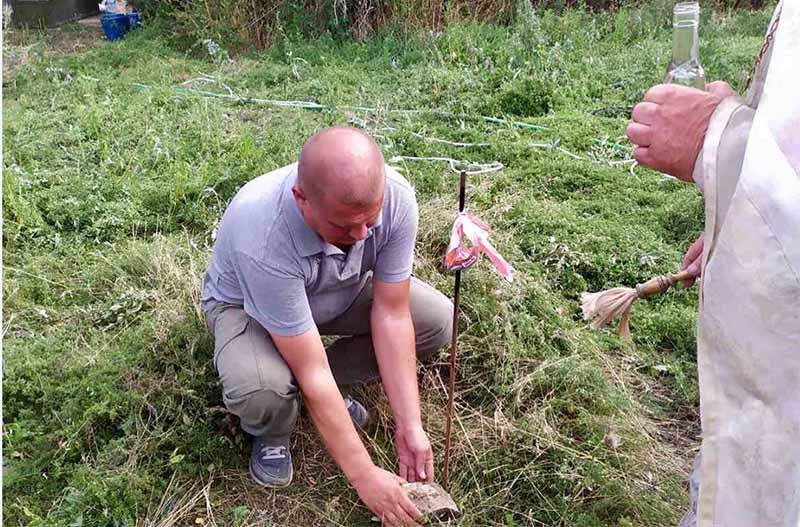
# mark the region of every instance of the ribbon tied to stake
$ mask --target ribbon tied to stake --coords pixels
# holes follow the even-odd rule
[[[466,187],[467,172],[463,170],[460,172],[459,195],[459,211],[452,228],[451,235],[444,262],[447,269],[455,272],[455,279],[453,299],[453,318],[450,354],[450,374],[446,418],[443,475],[444,488],[449,488],[449,467],[455,387],[461,276],[461,271],[475,264],[483,253],[487,255],[500,275],[510,282],[513,280],[514,269],[497,251],[489,241],[490,227],[474,216],[465,211]]]
[[[502,257],[489,240],[490,227],[476,217],[466,211],[462,211],[458,215],[453,225],[450,240],[445,258],[445,265],[450,271],[467,269],[476,263],[481,254],[485,254],[490,260],[499,274],[508,281],[513,282],[514,268]],[[470,247],[465,243],[466,239],[470,242]]]

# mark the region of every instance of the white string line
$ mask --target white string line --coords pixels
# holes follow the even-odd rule
[[[460,148],[473,147],[480,147],[491,146],[491,143],[484,142],[480,143],[457,142],[434,137],[429,137],[417,132],[411,131],[410,135],[429,142],[438,143]],[[348,114],[348,123],[355,125],[360,128],[372,131],[372,135],[378,137],[384,137],[377,133],[384,131],[396,132],[400,131],[398,128],[389,126],[371,128],[369,124],[368,120],[360,118],[353,114]]]
[[[451,170],[456,173],[463,171],[469,175],[473,175],[496,172],[502,170],[505,166],[501,163],[496,161],[489,163],[480,163],[454,159],[447,157],[437,157],[433,156],[429,157],[405,156],[398,155],[390,158],[389,162],[393,163],[401,161],[432,161],[447,162]]]
[[[235,95],[234,91],[228,85],[216,78],[210,75],[202,74],[196,78],[190,79],[180,84],[183,86],[190,86],[190,85],[198,82],[207,83],[216,83],[220,85],[227,91],[229,95]]]
[[[283,100],[243,97],[235,94],[231,88],[212,76],[201,73],[200,77],[186,81],[180,87],[176,87],[176,91],[208,97],[280,107],[313,110],[335,110],[335,107],[308,101]],[[467,170],[468,175],[495,172],[503,169],[504,165],[500,162],[478,163],[443,157],[396,156],[391,159],[414,161],[447,161],[454,172],[459,172],[458,165],[476,167],[477,170]],[[633,159],[602,162],[578,155],[560,146],[556,143],[529,143],[528,147],[556,150],[573,159],[614,166],[631,164],[629,171],[633,174],[638,163]],[[341,106],[341,110],[409,115],[426,113],[448,117],[465,118],[471,116],[436,110],[426,110],[380,109],[358,106]],[[423,135],[416,132],[409,132],[414,136],[427,141],[458,147],[477,147],[490,146],[490,143],[473,143],[455,142]],[[546,130],[549,128],[523,122],[484,116],[476,116],[484,121],[538,130]],[[213,92],[186,87],[185,86],[194,82],[219,83],[225,88],[228,94]],[[153,87],[139,83],[131,83],[140,88],[151,89]],[[367,124],[365,120],[353,116],[355,122]],[[387,127],[388,130],[396,131],[395,127]]]
[[[623,166],[627,164],[631,164],[629,170],[631,174],[634,174],[634,170],[638,163],[635,159],[631,158],[622,160],[606,160],[604,163],[595,159],[580,156],[560,146],[556,143],[529,143],[528,146],[532,148],[539,148],[551,150],[556,150],[564,154],[573,159],[577,160],[588,161],[596,164],[614,166]]]
[[[521,121],[478,115],[461,114],[435,109],[382,109],[359,106],[346,106],[336,107],[308,101],[290,101],[239,96],[232,92],[227,94],[196,89],[183,86],[178,86],[174,89],[180,93],[194,94],[198,96],[231,100],[237,102],[257,104],[280,107],[299,108],[313,110],[346,110],[371,113],[382,113],[400,115],[413,115],[426,114],[449,118],[474,119],[497,124],[538,131],[548,129],[546,127]],[[142,89],[152,89],[151,86],[140,83],[132,83],[132,85]],[[200,80],[207,82],[212,82],[213,77],[205,75]]]

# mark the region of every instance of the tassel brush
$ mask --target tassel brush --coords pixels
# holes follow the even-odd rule
[[[586,292],[581,295],[581,302],[584,320],[591,321],[590,326],[594,329],[598,329],[606,325],[616,318],[620,317],[619,334],[625,338],[630,338],[630,331],[629,324],[630,312],[633,302],[641,298],[645,298],[665,292],[677,283],[692,278],[687,270],[676,274],[669,274],[652,278],[646,282],[635,286],[635,288],[619,287],[596,293],[590,293]]]

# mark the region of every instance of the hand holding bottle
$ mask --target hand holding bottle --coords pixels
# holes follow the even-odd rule
[[[664,84],[655,86],[648,91],[643,101],[635,106],[627,130],[628,139],[637,146],[634,151],[634,157],[639,163],[691,183],[694,166],[703,142],[710,118],[719,103],[733,92],[727,83],[717,81],[706,85],[704,71],[699,59],[699,3],[695,1],[678,2],[673,9],[673,55]]]
[[[710,118],[716,108],[723,98],[714,93],[678,85],[661,84],[653,87],[646,94],[643,101],[635,106],[632,113],[632,120],[627,129],[627,135],[630,141],[637,145],[634,151],[634,157],[639,163],[687,182],[691,182],[695,161],[701,149]]]

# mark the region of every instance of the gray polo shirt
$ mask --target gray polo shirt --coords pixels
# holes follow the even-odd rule
[[[413,189],[405,179],[387,165],[383,208],[376,223],[369,231],[366,239],[355,244],[346,252],[326,242],[306,224],[291,192],[296,179],[297,167],[296,163],[258,177],[245,185],[230,203],[219,225],[212,257],[204,279],[202,299],[204,309],[208,310],[216,301],[244,306],[245,311],[271,333],[282,336],[300,335],[317,325],[331,321],[344,312],[354,301],[372,271],[375,279],[385,282],[399,282],[410,278],[418,223],[418,211]]]

